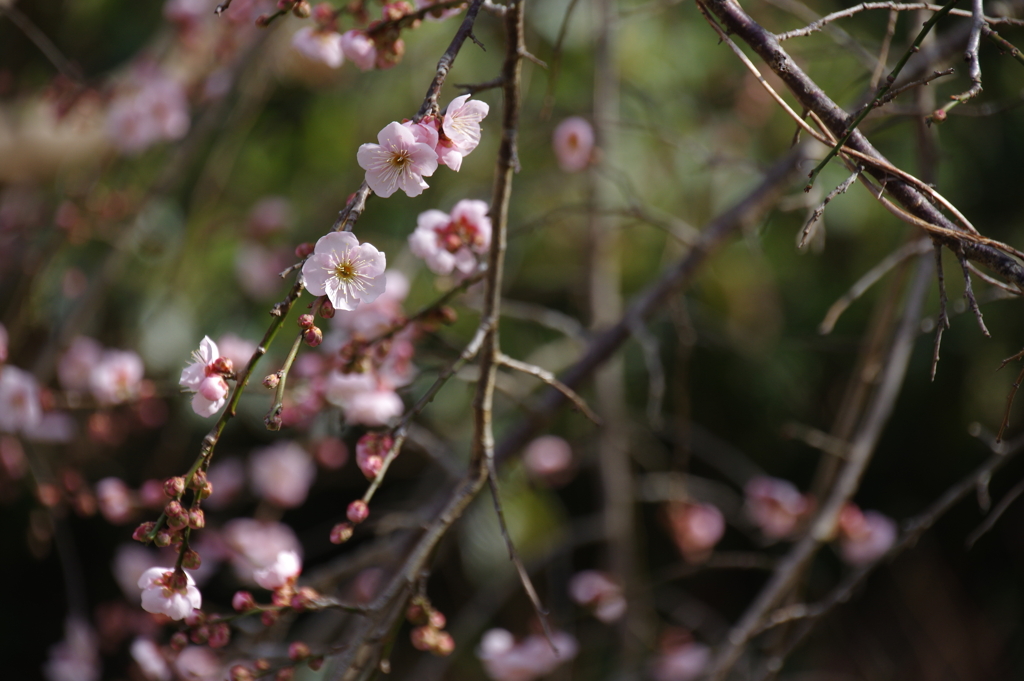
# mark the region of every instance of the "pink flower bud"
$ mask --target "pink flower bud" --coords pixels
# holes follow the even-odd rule
[[[336,544],[341,544],[347,542],[354,535],[354,528],[352,524],[348,522],[344,522],[336,525],[332,528],[330,535],[330,542]]]
[[[411,642],[414,648],[418,650],[425,651],[429,650],[435,645],[437,630],[427,624],[413,629],[410,635]]]
[[[230,681],[251,681],[255,678],[251,670],[241,664],[230,667],[229,676]]]
[[[328,25],[334,21],[334,10],[331,4],[323,2],[315,6],[312,11],[312,16],[315,22],[321,25]]]
[[[163,486],[163,492],[165,496],[171,499],[177,499],[183,494],[185,487],[185,481],[183,477],[179,476],[175,476],[166,480]]]
[[[271,663],[267,659],[263,658],[259,658],[254,661],[255,668],[259,671],[266,671],[270,669]]]
[[[194,474],[192,479],[190,482],[189,487],[194,490],[200,490],[207,482],[207,476],[204,470],[197,470]]]
[[[270,16],[265,14],[261,14],[256,18],[255,23],[256,26],[262,28],[269,26],[270,20]]]
[[[317,326],[313,326],[303,331],[303,340],[308,347],[317,347],[322,343],[323,339],[322,331]]]
[[[203,510],[199,509],[190,509],[188,512],[188,524],[191,529],[203,529],[205,526],[205,515]]]
[[[188,513],[178,501],[171,501],[165,506],[164,511],[167,517],[167,524],[170,529],[174,530],[178,530],[182,529],[188,525]]]
[[[208,644],[211,648],[223,648],[230,642],[231,634],[231,630],[227,623],[221,622],[210,625]]]
[[[312,9],[309,3],[305,0],[301,0],[296,3],[292,9],[293,15],[301,19],[310,18],[312,11]]]
[[[185,553],[185,554],[182,560],[182,566],[187,569],[197,570],[201,565],[201,557],[197,552],[189,548]]]
[[[314,315],[306,313],[299,316],[297,322],[300,327],[304,329],[308,329],[314,326],[315,322]]]
[[[329,299],[325,297],[322,301],[318,311],[321,317],[327,319],[333,319],[336,313],[336,309]]]
[[[152,538],[151,536],[155,528],[155,522],[144,522],[137,527],[133,532],[132,537],[135,541],[139,541],[147,544]]]
[[[164,530],[157,533],[154,539],[154,544],[159,547],[162,548],[169,546],[172,542],[173,536],[169,531]]]
[[[193,628],[190,634],[190,640],[197,645],[204,645],[207,643],[209,636],[209,628],[205,625],[204,625]]]
[[[240,590],[235,593],[232,599],[232,605],[233,609],[239,612],[245,612],[253,609],[257,607],[255,600],[252,594],[248,591]]]
[[[295,252],[296,257],[301,258],[306,258],[314,252],[314,244],[310,242],[305,242],[300,244],[296,247]]]
[[[437,629],[444,629],[446,622],[446,616],[438,610],[434,609],[429,612],[429,624]]]
[[[266,388],[270,389],[274,389],[278,386],[280,382],[280,378],[279,374],[276,373],[265,376],[262,383]]]
[[[275,623],[279,617],[279,613],[276,611],[264,611],[260,617],[261,623],[265,626],[269,627]]]
[[[451,654],[455,648],[455,643],[453,637],[447,631],[439,631],[437,635],[435,643],[430,652],[438,656],[445,657]]]
[[[361,500],[355,500],[348,505],[347,512],[347,518],[354,524],[359,524],[365,521],[369,515],[369,509],[367,504]]]
[[[413,602],[408,607],[405,615],[407,620],[412,624],[420,626],[427,624],[429,621],[429,616],[427,611],[421,603]]]
[[[294,667],[283,667],[277,671],[274,677],[275,681],[291,681],[294,677],[295,672]]]
[[[188,644],[188,636],[183,632],[179,631],[172,635],[169,642],[170,647],[177,652],[179,652],[185,648]]]
[[[197,494],[198,498],[202,500],[208,498],[212,495],[213,491],[213,486],[211,482],[207,481],[201,488],[197,490]]]
[[[221,356],[214,360],[214,361],[211,365],[212,370],[218,374],[225,375],[229,375],[233,374],[233,360],[227,357]]]
[[[311,651],[308,645],[300,641],[294,641],[289,645],[288,654],[289,659],[296,662],[304,660],[311,655]]]

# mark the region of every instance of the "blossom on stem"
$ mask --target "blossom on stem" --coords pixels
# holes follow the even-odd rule
[[[361,145],[357,153],[357,162],[366,172],[366,182],[379,197],[387,198],[401,188],[409,197],[418,196],[428,185],[422,178],[431,176],[437,167],[438,161],[436,152],[428,145],[417,141],[413,131],[397,122],[391,122],[378,135],[378,144],[369,143]]]
[[[463,200],[456,203],[449,216],[438,210],[428,210],[418,216],[416,229],[409,237],[410,248],[415,255],[424,259],[431,270],[437,274],[446,275],[457,269],[463,276],[473,273],[477,266],[476,254],[485,254],[490,246],[492,231],[491,221],[487,214],[490,209],[485,202],[477,200]]]
[[[362,30],[350,30],[341,35],[341,48],[345,57],[351,61],[362,71],[369,71],[374,69],[377,58],[377,51],[374,41]]]
[[[383,275],[386,265],[385,255],[369,243],[360,244],[355,236],[348,232],[332,232],[320,238],[315,245],[314,252],[303,265],[302,271],[307,290],[315,296],[326,295],[336,309],[350,311],[355,309],[359,304],[372,302],[386,290],[386,280]]]
[[[481,121],[489,114],[489,105],[484,102],[477,100],[469,101],[470,95],[466,94],[458,97],[451,101],[443,118],[442,129],[443,133],[459,151],[463,155],[467,155],[478,146],[481,136]]]
[[[181,386],[195,393],[192,402],[192,409],[199,415],[205,417],[212,416],[226,404],[229,388],[223,376],[216,365],[221,357],[217,344],[205,335],[198,350],[192,352],[193,362],[183,370],[179,382]]]
[[[589,122],[580,117],[571,117],[562,121],[556,128],[553,135],[553,146],[559,166],[564,172],[577,172],[583,170],[590,164],[594,143],[594,132]]]
[[[322,29],[311,26],[302,27],[293,35],[291,43],[293,48],[301,54],[312,61],[323,63],[332,68],[339,68],[344,61],[342,36],[332,29]]]
[[[692,563],[701,563],[709,557],[714,547],[723,536],[725,529],[725,520],[718,508],[710,504],[681,502],[669,504],[667,508],[668,521],[674,541],[686,561]]]
[[[785,480],[764,476],[758,476],[748,481],[744,488],[746,513],[752,522],[759,527],[765,536],[770,539],[782,539],[792,534],[801,518],[811,510],[811,504],[808,498],[801,494],[794,485]]]
[[[870,563],[884,556],[896,541],[898,533],[897,525],[892,519],[876,511],[861,511],[855,504],[849,503],[842,510],[838,521],[841,557],[847,563],[856,566]]]
[[[165,615],[174,620],[180,620],[191,614],[193,610],[201,607],[202,599],[192,577],[183,571],[176,571],[172,568],[154,567],[145,571],[137,582],[142,591],[142,608],[148,612]]]

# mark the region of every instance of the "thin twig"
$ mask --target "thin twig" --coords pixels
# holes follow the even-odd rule
[[[948,301],[945,284],[942,257],[942,246],[937,242],[933,244],[935,256],[939,295],[939,314],[936,324],[936,333],[933,348],[933,353],[931,369],[931,380],[934,381],[936,374],[942,337],[945,330],[951,328],[947,312],[947,305]]]
[[[1024,491],[1024,478],[1003,496],[999,503],[989,514],[985,519],[967,538],[965,544],[967,549],[971,549],[978,540],[985,534],[991,530],[1001,517],[1012,504]]]
[[[862,171],[863,167],[858,165],[850,176],[828,194],[825,198],[813,212],[805,224],[798,244],[798,248],[803,249],[807,241],[813,233],[812,228],[817,225],[827,205],[837,196],[846,192]]]
[[[576,407],[582,413],[596,425],[601,425],[601,419],[576,392],[561,382],[550,372],[540,367],[514,359],[502,353],[497,359],[498,364],[535,377],[563,393]]]
[[[438,62],[434,78],[429,86],[422,105],[417,113],[413,118],[413,122],[418,122],[426,116],[438,112],[438,99],[442,85],[456,57],[466,40],[472,35],[473,27],[483,0],[472,0],[462,24],[443,55]]]
[[[887,27],[878,58],[878,63],[872,74],[869,84],[869,88],[873,90],[877,87],[887,63],[889,49],[894,35],[897,21],[899,14],[896,10],[891,9],[889,14]]]
[[[875,108],[880,107],[893,100],[897,97],[911,89],[928,84],[938,78],[954,74],[955,69],[951,67],[941,71],[934,71],[930,74],[922,78],[906,84],[889,92],[874,103]]]
[[[874,267],[866,273],[841,297],[830,307],[818,328],[820,334],[825,335],[831,332],[839,318],[846,309],[885,275],[895,267],[912,256],[923,254],[931,248],[931,241],[927,239],[919,239],[907,243],[888,255]]]
[[[282,367],[276,374],[278,378],[278,384],[276,389],[274,402],[264,419],[267,429],[274,431],[280,430],[282,424],[281,415],[283,408],[284,396],[287,379],[289,373],[303,339],[304,332],[300,331],[293,343]]]
[[[964,277],[965,285],[964,295],[970,308],[974,314],[981,331],[987,337],[991,337],[989,332],[984,323],[983,317],[976,298],[973,291],[971,280],[970,271],[967,265],[967,261],[962,253],[956,252],[957,258],[960,263]]]
[[[1024,56],[1018,48],[1003,38],[995,31],[986,26],[983,29],[983,34],[1003,51],[1011,55],[1015,60],[1024,65]]]
[[[661,414],[666,385],[665,373],[661,358],[658,340],[650,331],[642,321],[633,319],[631,323],[631,333],[640,346],[644,359],[648,375],[647,419],[653,430],[658,430],[662,429],[662,418]]]

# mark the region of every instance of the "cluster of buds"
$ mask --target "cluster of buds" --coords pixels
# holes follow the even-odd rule
[[[341,544],[346,542],[353,536],[355,525],[362,524],[370,515],[368,504],[364,501],[360,499],[353,501],[348,505],[346,515],[349,520],[336,524],[332,529],[330,535],[330,542],[337,544]]]
[[[321,329],[315,325],[315,318],[313,314],[306,313],[299,316],[297,322],[302,331],[303,342],[310,347],[317,347],[323,342],[323,334]]]
[[[198,469],[187,484],[184,477],[178,476],[169,478],[163,482],[163,494],[171,500],[163,508],[164,522],[145,522],[139,525],[133,533],[133,539],[145,543],[153,542],[158,547],[174,546],[180,545],[184,538],[184,531],[191,529],[197,530],[205,527],[205,514],[199,506],[200,501],[209,497],[213,489],[204,471]],[[200,555],[191,549],[187,549],[183,556],[182,565],[189,569],[197,569],[201,563]],[[191,508],[186,508],[181,502],[181,498],[187,488],[193,491],[195,502]]]
[[[274,681],[291,681],[295,676],[296,665],[303,662],[313,671],[318,671],[323,665],[325,658],[321,655],[313,655],[308,645],[302,642],[296,641],[289,645],[288,657],[291,663],[281,666],[271,675],[274,666],[268,659],[260,658],[253,661],[251,668],[241,664],[233,665],[228,672],[228,681],[253,681],[258,678],[263,679],[274,679]]]
[[[395,443],[390,433],[370,431],[366,433],[356,442],[356,459],[357,465],[367,479],[374,480],[383,468],[384,460]]]
[[[187,629],[174,633],[169,641],[173,650],[181,652],[189,643],[197,645],[207,645],[214,649],[225,648],[231,640],[231,630],[227,622],[222,621],[218,615],[207,615],[200,610],[195,610],[183,620]]]
[[[434,608],[425,596],[416,596],[411,601],[406,612],[406,618],[414,627],[410,635],[412,645],[419,650],[429,652],[438,656],[447,656],[454,651],[455,644],[451,634],[444,630],[446,623],[446,618],[440,611]]]

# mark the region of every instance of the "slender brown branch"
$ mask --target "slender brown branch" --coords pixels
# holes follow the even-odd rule
[[[429,86],[422,105],[413,119],[416,123],[429,114],[435,114],[439,112],[438,99],[441,88],[454,61],[466,40],[470,37],[483,0],[473,0],[460,27],[445,52],[439,60],[434,78]]]
[[[576,392],[561,382],[550,372],[540,367],[515,359],[503,354],[496,360],[501,365],[535,377],[563,393],[587,418],[597,425],[601,425],[601,419]]]

